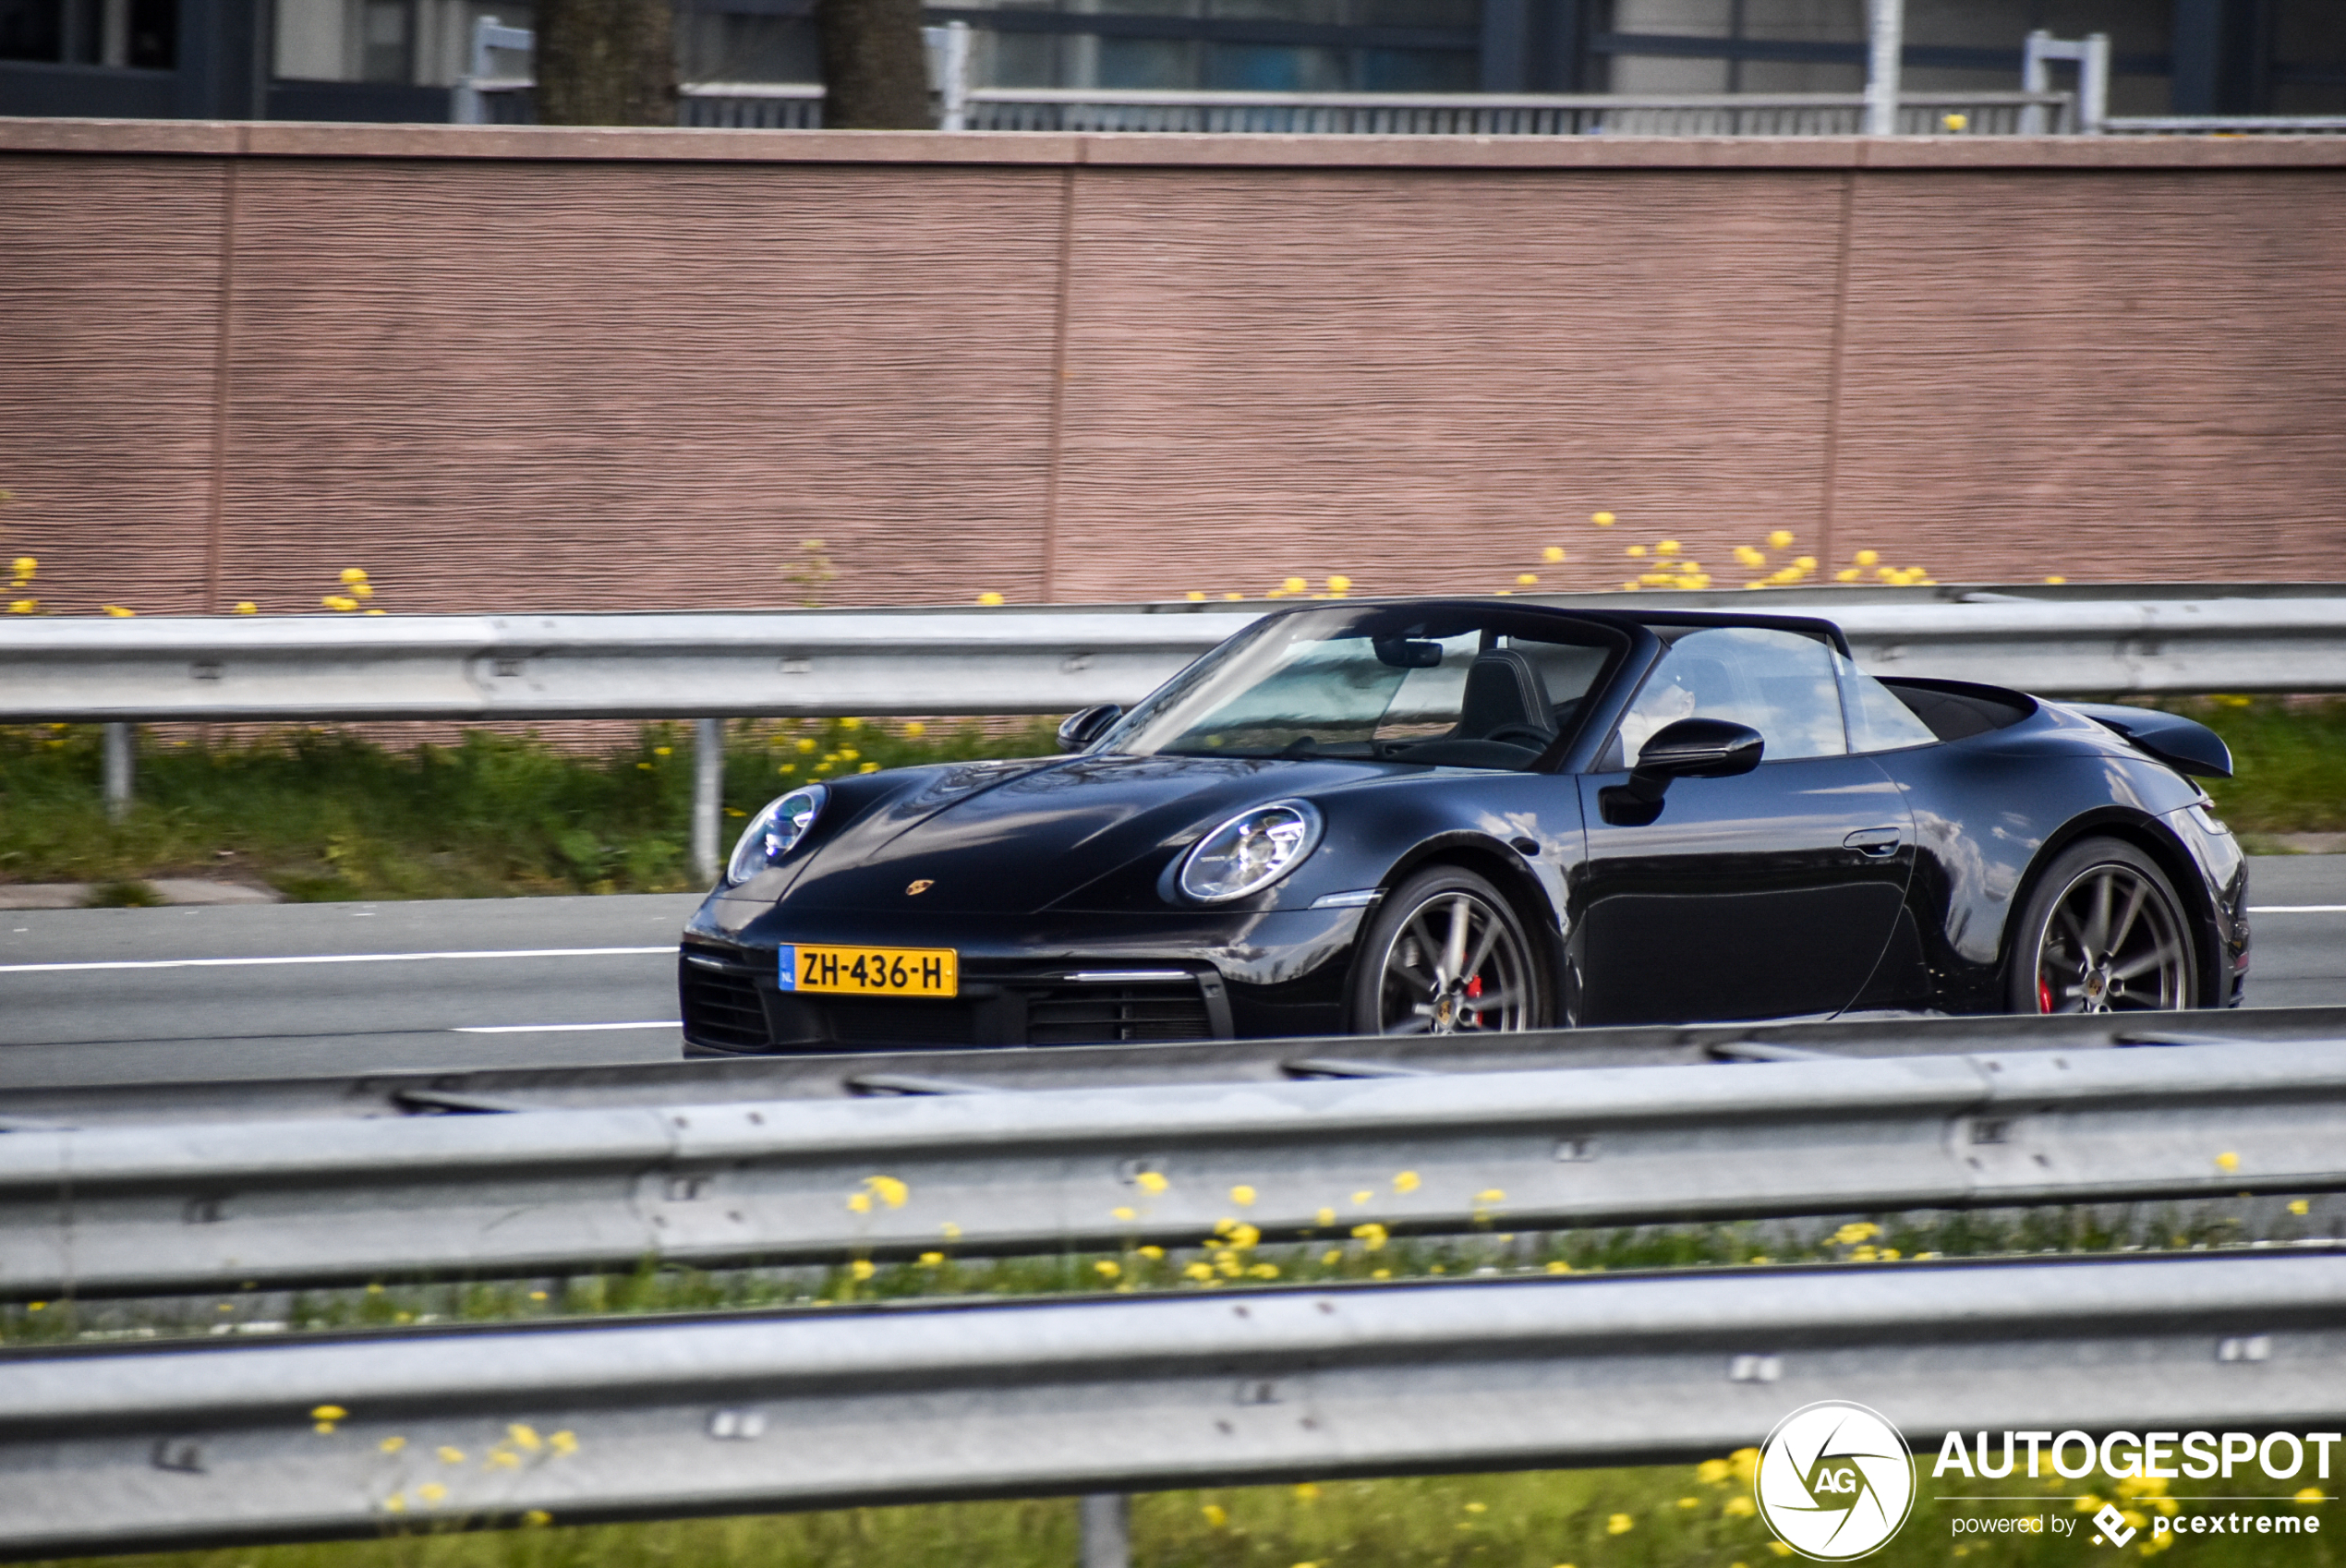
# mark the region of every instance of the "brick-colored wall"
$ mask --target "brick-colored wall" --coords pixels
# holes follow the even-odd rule
[[[1530,567],[1555,588],[1618,583],[1626,544],[1674,536],[1730,583],[1729,548],[1783,526],[1834,566],[1861,546],[1952,578],[2336,578],[2346,552],[2346,140],[1508,140],[514,130],[0,121],[0,555],[36,554],[52,607],[312,609],[341,566],[366,566],[392,610],[747,606],[794,602],[781,572],[818,536],[840,569],[828,602],[1119,598],[1264,588],[1290,573],[1348,573],[1361,592],[1493,588]]]

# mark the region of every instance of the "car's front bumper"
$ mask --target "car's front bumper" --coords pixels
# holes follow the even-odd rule
[[[678,974],[687,1050],[695,1054],[851,1049],[879,1046],[1046,1044],[1335,1032],[1342,1028],[1351,946],[1364,911],[1359,908],[1240,913],[1173,911],[1158,914],[1048,912],[1010,919],[942,911],[822,911],[720,896],[706,902],[686,927]],[[780,989],[778,949],[799,943],[953,948],[959,956],[960,995],[950,1000],[800,995]]]

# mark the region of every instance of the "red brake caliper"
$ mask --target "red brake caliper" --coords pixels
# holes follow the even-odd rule
[[[2040,1013],[2050,1014],[2054,1011],[2053,1001],[2048,982],[2040,977],[2038,988],[2040,1007]]]

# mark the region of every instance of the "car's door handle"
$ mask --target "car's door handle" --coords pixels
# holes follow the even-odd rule
[[[1855,849],[1871,857],[1885,857],[1895,851],[1902,838],[1902,831],[1895,826],[1853,830],[1844,839],[1844,847]]]

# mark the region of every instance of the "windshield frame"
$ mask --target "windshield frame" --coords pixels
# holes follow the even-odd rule
[[[1453,621],[1470,622],[1488,640],[1500,634],[1601,649],[1602,657],[1571,720],[1546,747],[1520,767],[1476,769],[1493,772],[1553,772],[1574,751],[1593,720],[1611,725],[1614,704],[1606,699],[1643,639],[1618,621],[1542,607],[1481,600],[1431,599],[1426,600],[1323,602],[1288,608],[1264,616],[1188,666],[1129,709],[1081,754],[1219,755],[1153,748],[1143,754],[1123,749],[1136,733],[1149,728],[1266,637],[1300,617],[1326,617],[1334,628],[1322,640],[1338,636],[1408,636]],[[1303,760],[1356,761],[1377,766],[1429,766],[1470,765],[1312,754]]]

